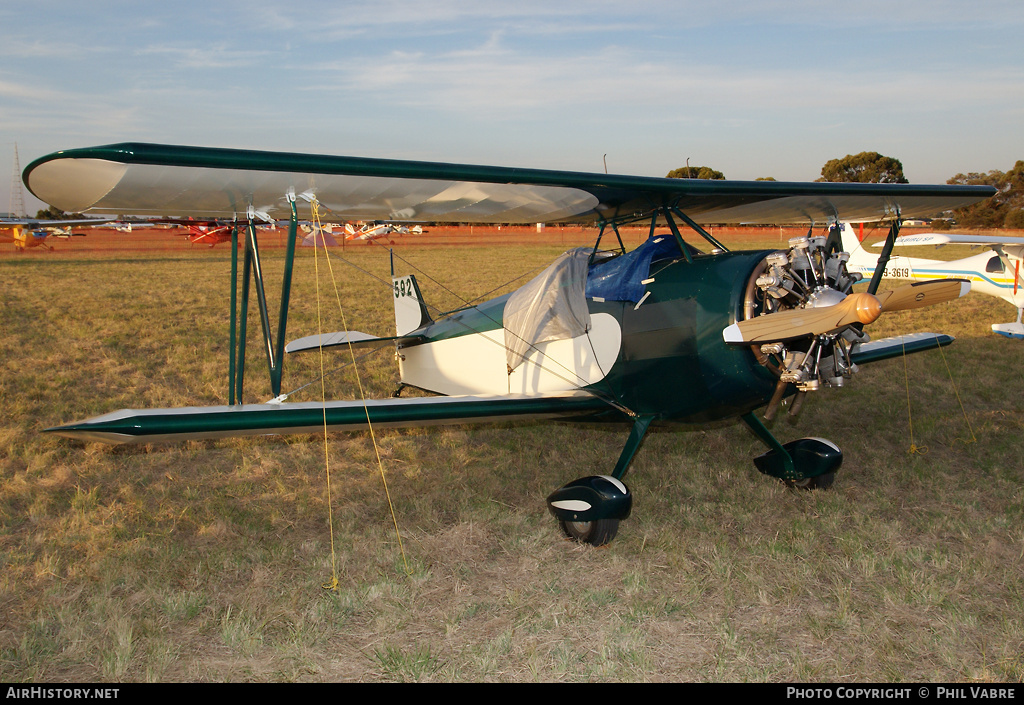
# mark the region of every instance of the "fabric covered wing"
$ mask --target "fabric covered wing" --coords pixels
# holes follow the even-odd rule
[[[332,431],[366,430],[368,418],[376,427],[406,427],[483,422],[510,419],[556,418],[609,411],[608,404],[585,392],[566,392],[553,394],[403,398],[381,400],[254,404],[156,409],[126,409],[79,422],[44,430],[65,437],[115,444],[161,442],[254,435],[297,433],[323,433],[325,429]]]
[[[49,162],[34,170],[27,182],[31,190],[64,210],[127,213],[152,216],[181,215],[225,219],[245,214],[249,206],[273,219],[287,218],[291,212],[284,194],[314,193],[322,206],[348,220],[495,222],[553,222],[591,211],[598,204],[594,197],[586,192],[558,187],[498,184],[470,184],[440,180],[321,174],[296,174],[283,172],[146,165],[123,165],[123,169],[111,169],[109,161],[85,160],[66,172],[64,162]]]
[[[285,194],[311,193],[335,215],[351,220],[430,221],[481,223],[589,222],[648,213],[658,208],[677,208],[699,223],[823,223],[833,219],[872,221],[898,215],[902,217],[924,216],[983,200],[996,192],[992,187],[976,186],[757,182],[674,179],[258,151],[128,143],[58,152],[36,160],[25,169],[23,180],[36,197],[66,211],[219,218],[243,217],[250,207],[275,219],[291,215]]]

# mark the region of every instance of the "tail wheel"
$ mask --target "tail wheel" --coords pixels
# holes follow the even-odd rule
[[[601,519],[597,520],[581,522],[569,521],[559,521],[560,527],[566,536],[576,541],[596,546],[606,545],[616,536],[620,521],[616,519]]]

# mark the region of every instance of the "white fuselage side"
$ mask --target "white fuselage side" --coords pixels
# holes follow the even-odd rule
[[[591,327],[588,332],[574,338],[538,343],[525,356],[525,361],[509,374],[503,328],[400,348],[399,363],[402,383],[446,395],[485,394],[537,394],[570,390],[598,382],[605,377],[618,357],[622,339],[620,326],[614,317],[604,312],[591,315]]]
[[[999,258],[995,253],[985,252],[958,260],[947,261],[899,256],[891,256],[882,278],[914,280],[921,281],[944,278],[957,278],[969,280],[973,291],[1004,299],[1018,308],[1024,305],[1024,288],[1018,287],[1014,294],[1014,271],[1008,267],[998,273],[985,270],[993,258]],[[877,256],[860,248],[861,258],[852,257],[847,266],[849,270],[863,273],[866,279],[870,279],[876,267]]]
[[[883,274],[883,278],[922,281],[947,278],[965,279],[971,283],[971,290],[1005,300],[1019,310],[1017,324],[992,324],[995,332],[1007,335],[1006,326],[1011,326],[1010,337],[1019,337],[1017,330],[1021,322],[1021,312],[1024,307],[1024,290],[1018,278],[1021,266],[1020,247],[1005,247],[1003,257],[991,250],[960,259],[947,261],[894,255],[890,257]],[[879,255],[864,248],[847,225],[843,233],[844,249],[851,255],[847,265],[849,271],[862,273],[865,279],[870,279],[875,271]]]

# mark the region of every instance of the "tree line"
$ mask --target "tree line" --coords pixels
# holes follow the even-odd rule
[[[998,189],[998,193],[989,200],[953,211],[951,217],[959,227],[978,228],[1001,228],[1024,229],[1024,160],[1019,160],[1008,172],[993,170],[986,173],[971,172],[966,174],[959,174],[947,180],[947,184],[974,185],[989,185]],[[822,168],[818,182],[907,183],[900,160],[874,152],[861,153],[827,161]],[[721,172],[706,166],[675,168],[666,175],[670,178],[726,179]],[[757,180],[775,180],[770,177],[762,177]],[[949,220],[936,222],[948,224]]]

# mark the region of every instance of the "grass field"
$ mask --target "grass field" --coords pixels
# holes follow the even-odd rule
[[[873,336],[938,329],[959,338],[947,349],[868,365],[845,388],[812,394],[797,420],[780,417],[771,428],[781,440],[823,435],[843,448],[846,460],[831,491],[800,494],[757,472],[750,459],[765,449],[742,425],[650,434],[626,478],[635,496],[633,514],[610,545],[599,550],[564,540],[543,502],[549,491],[578,476],[609,472],[626,438],[627,429],[527,424],[377,432],[394,521],[368,435],[273,437],[116,448],[49,437],[40,429],[121,408],[226,403],[228,252],[216,251],[53,255],[42,253],[0,259],[0,558],[0,672],[3,681],[1020,681],[1024,676],[1024,481],[1022,465],[1024,344],[994,336],[987,326],[1014,318],[1010,305],[978,294],[925,311],[888,315],[871,327]],[[538,239],[514,247],[401,245],[400,272],[421,268],[438,280],[419,277],[428,301],[444,309],[486,294],[545,265],[570,243]],[[385,335],[393,326],[389,295],[387,250],[362,246],[333,261],[348,328]],[[297,267],[289,339],[317,332],[317,293],[313,258],[303,251]],[[288,361],[283,387],[301,401],[320,399],[319,362],[314,354]],[[398,381],[390,352],[360,360],[360,378],[371,395],[388,394]],[[328,362],[327,397],[355,398],[354,377],[339,355]],[[247,401],[269,397],[262,352],[251,341]],[[319,259],[323,316],[328,330],[342,328],[327,266]],[[266,253],[270,280],[283,268],[279,250]]]

